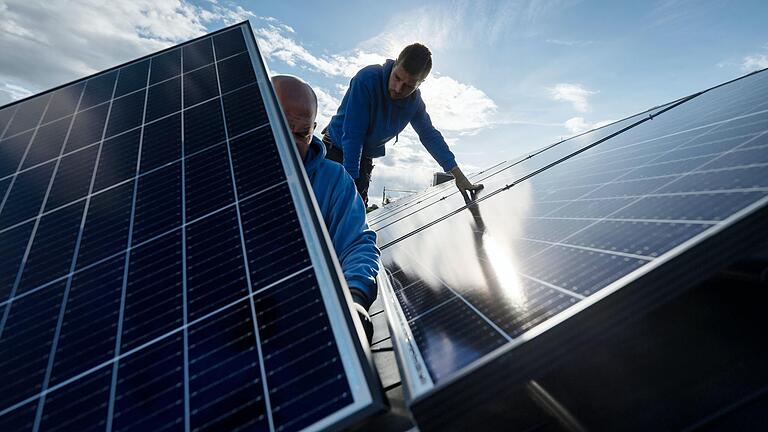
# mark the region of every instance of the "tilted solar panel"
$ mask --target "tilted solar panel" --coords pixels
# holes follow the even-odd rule
[[[341,276],[292,140],[280,112],[249,25],[243,23],[0,109],[0,366],[0,430],[317,430],[345,427],[382,408],[377,380],[356,337],[361,330],[351,318]]]
[[[503,397],[566,358],[568,350],[609,330],[676,295],[768,239],[768,72],[759,72],[660,108],[616,135],[599,130],[548,148],[525,161],[518,161],[483,178],[485,188],[469,206],[457,193],[432,194],[431,202],[394,216],[373,213],[389,278],[382,278],[383,293],[412,409],[422,429],[458,428],[493,417],[478,414],[482,408],[497,407],[513,417],[516,406]]]

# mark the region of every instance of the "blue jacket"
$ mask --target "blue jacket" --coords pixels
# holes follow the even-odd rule
[[[435,129],[427,113],[419,89],[403,100],[391,100],[388,91],[388,82],[394,61],[388,60],[382,65],[372,65],[364,67],[354,76],[337,112],[331,119],[327,132],[334,143],[342,148],[344,156],[344,167],[353,178],[358,178],[361,156],[376,158],[385,155],[385,143],[401,132],[409,122],[417,133],[423,145],[443,169],[447,171],[456,166],[455,156],[450,150],[441,133]]]
[[[324,145],[317,137],[313,137],[304,161],[304,165],[321,212],[348,285],[354,298],[368,308],[377,297],[375,278],[379,271],[378,262],[380,252],[376,245],[376,233],[368,228],[363,201],[359,198],[354,182],[341,165],[325,158],[326,150]]]

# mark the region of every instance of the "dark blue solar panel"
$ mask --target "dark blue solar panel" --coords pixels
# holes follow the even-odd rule
[[[256,78],[253,69],[250,65],[251,60],[247,53],[243,53],[223,60],[218,61],[218,71],[222,84],[222,92],[226,93],[242,87],[249,84],[256,82]],[[217,56],[221,57],[218,51]]]
[[[401,341],[420,353],[432,381],[426,388],[440,387],[448,381],[481,366],[476,362],[503,347],[503,355],[513,356],[517,343],[539,334],[529,332],[572,306],[612,285],[621,289],[633,277],[640,278],[646,265],[675,255],[735,220],[733,215],[751,205],[765,205],[768,194],[768,73],[758,73],[703,93],[599,143],[606,132],[590,133],[547,149],[522,162],[510,163],[482,178],[486,188],[478,194],[476,203],[458,212],[466,203],[450,189],[437,187],[392,210],[369,215],[377,224],[384,264],[391,270],[392,298],[398,303],[406,334],[411,333],[413,342]],[[420,358],[406,354],[404,364],[415,365]],[[667,290],[658,284],[647,289]],[[589,308],[600,308],[599,301]]]
[[[4,327],[0,344],[0,380],[3,384],[4,391],[0,393],[0,403],[4,407],[11,406],[37,394],[41,390],[48,361],[48,354],[52,345],[61,303],[66,283],[58,282],[43,289],[19,298],[11,307],[6,306],[3,318]]]
[[[223,96],[224,108],[224,113],[227,120],[226,124],[229,136],[234,137],[260,126],[264,126],[264,108],[263,103],[259,95],[259,91],[257,85],[251,85],[227,94]]]
[[[276,148],[273,144],[274,140],[271,132],[267,127],[243,135],[231,141],[230,146],[232,154],[232,162],[237,185],[237,191],[241,199],[248,197],[266,188],[274,185],[284,180],[283,176],[274,176],[267,173],[279,170],[281,162]]]
[[[149,87],[146,105],[146,114],[145,121],[149,122],[173,113],[180,111],[181,107],[181,97],[180,93],[181,83],[181,78],[177,77],[153,86]]]
[[[319,221],[298,217],[297,207],[307,212],[295,171],[289,177],[284,170],[298,161],[280,159],[294,152],[276,139],[255,80],[262,75],[257,51],[247,51],[244,25],[123,66],[0,110],[0,318],[0,430],[222,430],[249,429],[289,431],[320,424],[326,427],[346,421],[339,409],[348,408],[358,417],[371,409],[367,369],[349,336],[348,317],[326,302],[341,291],[335,285],[319,286],[318,275],[328,280],[324,264],[328,250],[308,246],[304,237]],[[222,99],[220,89],[233,90],[245,86]]]
[[[42,120],[43,115],[51,98],[51,94],[41,95],[30,100],[26,103],[18,107],[18,110],[11,121],[6,130],[5,137],[11,137],[25,131],[35,128]]]
[[[214,65],[210,65],[185,74],[183,83],[184,89],[183,94],[185,107],[189,107],[218,96],[218,90],[216,74],[216,69]]]
[[[67,153],[92,144],[98,143],[102,138],[109,108],[109,104],[103,104],[85,111],[81,111],[77,113],[70,131],[65,148],[65,152]]]
[[[182,48],[183,64],[184,72],[188,72],[209,64],[214,62],[213,51],[213,47],[210,39],[208,38],[186,45]]]
[[[45,207],[46,212],[52,210],[75,201],[87,195],[90,189],[91,179],[98,152],[98,146],[93,146],[74,152],[61,158],[59,165],[55,173],[52,186],[47,199]]]
[[[108,189],[91,197],[83,231],[78,256],[77,267],[81,268],[92,264],[103,259],[114,255],[126,249],[130,223],[134,185],[131,181],[119,186]]]
[[[68,299],[64,313],[57,347],[56,360],[49,383],[55,385],[66,379],[77,375],[110,360],[114,353],[116,333],[116,323],[120,310],[120,300],[123,283],[125,255],[121,255],[74,274],[68,292]]]
[[[135,129],[121,135],[105,140],[102,145],[97,169],[95,177],[94,192],[117,184],[134,177],[136,173],[137,161],[139,150],[141,130]]]
[[[155,122],[145,125],[143,132],[143,137],[141,147],[141,161],[140,165],[142,174],[181,159],[181,114],[176,114]]]
[[[70,115],[74,113],[80,100],[81,95],[85,86],[85,82],[81,82],[60,89],[53,93],[50,103],[43,119],[43,123],[47,123],[60,118]]]
[[[242,52],[246,50],[245,42],[242,34],[243,33],[237,30],[234,30],[225,32],[213,37],[213,41],[216,57],[220,60]]]
[[[145,97],[145,93],[141,91],[113,100],[105,137],[110,137],[125,131],[135,128],[141,124],[144,109]]]
[[[155,84],[181,74],[181,49],[175,49],[170,51],[160,54],[151,58],[150,84]]]
[[[188,109],[184,111],[184,140],[185,154],[190,155],[213,145],[221,143],[225,140],[224,124],[221,107],[221,99],[215,99]]]
[[[0,177],[6,177],[12,175],[17,169],[30,143],[33,134],[32,131],[20,134],[4,140],[0,141]]]
[[[36,216],[40,210],[53,171],[56,163],[52,161],[41,166],[25,171],[18,173],[9,192],[6,192],[6,199],[4,203],[0,215],[0,229],[4,229],[8,227],[27,220]]]
[[[150,60],[146,60],[129,65],[122,69],[118,79],[114,97],[119,97],[138,90],[147,86],[147,80],[150,62]]]
[[[82,217],[84,202],[79,202],[46,214],[41,217],[35,236],[21,274],[21,279],[18,285],[17,294],[24,292],[66,275],[70,270]]]
[[[194,220],[217,209],[228,205],[234,201],[231,176],[229,170],[228,150],[226,145],[218,145],[190,156],[185,160],[186,178],[186,203],[187,209],[186,218],[187,222]]]
[[[121,351],[127,351],[173,330],[183,324],[182,252],[181,231],[177,230],[131,250],[122,334]]]
[[[0,110],[0,137],[4,136],[4,133],[11,120],[15,114],[17,110],[17,106],[14,106],[6,108]]]
[[[106,73],[102,74],[88,80],[78,109],[81,111],[110,100],[114,92],[117,75],[116,71]]]
[[[201,317],[223,306],[246,296],[248,289],[240,239],[236,210],[231,207],[212,216],[191,224],[187,228],[187,297],[189,318],[193,320]],[[215,249],[220,250],[215,255],[209,252]]]
[[[27,168],[53,159],[59,156],[62,150],[66,136],[72,121],[72,117],[65,117],[42,126],[38,129],[32,140],[23,164],[22,168]]]
[[[3,264],[0,268],[0,302],[4,302],[10,294],[17,276],[18,271],[29,242],[29,238],[35,222],[31,221],[22,225],[12,228],[0,232],[0,260]]]
[[[181,225],[182,219],[181,163],[177,162],[171,165],[141,176],[138,180],[138,188],[135,205],[133,229],[133,244],[137,244],[169,231]]]

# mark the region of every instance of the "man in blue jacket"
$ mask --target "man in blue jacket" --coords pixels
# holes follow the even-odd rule
[[[397,141],[397,135],[410,123],[426,149],[444,170],[453,174],[458,188],[466,198],[466,192],[482,189],[482,184],[473,185],[466,177],[458,166],[454,156],[441,134],[432,124],[418,89],[431,70],[432,62],[430,50],[423,45],[416,43],[405,47],[396,60],[388,60],[382,65],[371,65],[362,69],[353,77],[339,108],[324,131],[323,141],[328,148],[327,158],[341,163],[354,180],[359,193],[367,206],[367,193],[373,166],[372,159],[385,155],[385,143],[393,138]]]
[[[280,75],[270,78],[292,133],[293,139],[304,162],[304,166],[348,285],[357,311],[360,317],[370,343],[373,330],[367,310],[378,295],[375,280],[378,270],[379,251],[376,245],[376,235],[367,225],[363,203],[358,199],[354,182],[342,166],[325,158],[326,150],[322,142],[312,135],[316,126],[317,100],[315,93],[308,84],[293,76]]]

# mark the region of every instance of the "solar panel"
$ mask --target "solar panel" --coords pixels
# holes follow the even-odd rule
[[[349,297],[291,138],[276,100],[250,28],[246,22],[35,96],[0,109],[0,384],[0,430],[236,430],[322,430],[346,427],[382,409],[381,390],[358,338],[362,330],[348,310]]]
[[[502,402],[506,394],[567,358],[568,349],[597,338],[676,295],[768,239],[768,72],[759,72],[688,97],[603,129],[549,147],[536,154],[497,168],[482,177],[485,188],[470,205],[448,187],[428,191],[390,212],[372,212],[389,276],[381,278],[382,291],[410,404],[421,429],[457,428],[488,416],[477,413],[483,407],[504,405],[504,412],[514,413],[514,404]]]

